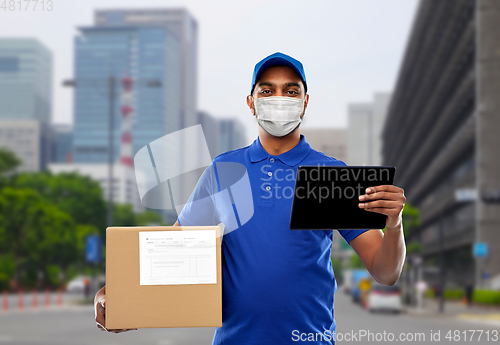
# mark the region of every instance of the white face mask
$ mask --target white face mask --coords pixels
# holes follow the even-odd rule
[[[293,131],[301,122],[300,116],[304,110],[304,100],[295,98],[280,96],[270,96],[270,97],[255,98],[256,120],[265,131],[271,135],[278,137],[281,137],[286,135]]]

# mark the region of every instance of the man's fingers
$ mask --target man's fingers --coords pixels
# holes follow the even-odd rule
[[[366,193],[368,193],[368,194],[377,192],[384,191],[395,193],[404,193],[404,191],[402,188],[392,185],[377,185],[379,186],[374,186],[367,188]]]
[[[131,329],[108,329],[102,325],[102,324],[97,321],[96,322],[96,326],[102,331],[104,331],[112,333],[118,333],[125,332],[133,330],[137,330],[137,328]]]
[[[99,310],[102,315],[105,316],[105,300],[101,300],[99,303]]]
[[[357,198],[361,201],[382,200],[394,200],[399,201],[403,203],[405,203],[406,199],[403,193],[398,191],[388,191],[376,190],[378,191],[373,191],[369,193],[361,195]],[[371,187],[368,189],[372,189],[376,187]]]
[[[397,201],[385,200],[373,200],[375,201],[371,201],[364,203],[359,203],[359,207],[362,208],[368,209],[377,207],[378,208],[392,208],[396,209],[401,206],[401,203]]]
[[[100,323],[96,321],[96,326],[103,331],[109,332],[108,331],[101,323]]]
[[[389,200],[394,199],[399,199],[399,193],[396,193],[379,191],[372,193],[368,194],[360,195],[359,199],[362,200],[368,200],[385,199]]]

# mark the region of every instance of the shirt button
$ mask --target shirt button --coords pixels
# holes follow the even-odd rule
[[[272,176],[272,172],[268,172],[268,176],[272,177],[270,176]]]
[[[268,191],[272,188],[270,186],[266,186],[265,190],[266,188],[266,191]]]
[[[273,163],[275,162],[275,159],[274,158],[270,158],[270,162]]]

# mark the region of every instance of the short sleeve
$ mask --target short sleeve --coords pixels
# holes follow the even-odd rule
[[[178,223],[183,226],[210,226],[219,224],[215,210],[214,201],[214,196],[217,192],[217,183],[213,163],[206,168],[197,183],[186,204],[178,217]]]
[[[340,234],[346,241],[348,243],[358,236],[365,232],[371,230],[369,229],[362,229],[358,230],[338,230],[338,231]]]

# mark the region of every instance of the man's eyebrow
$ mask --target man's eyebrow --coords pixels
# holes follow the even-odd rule
[[[270,87],[274,86],[272,83],[265,81],[262,82],[258,84],[259,87],[264,86],[268,86]]]
[[[299,83],[293,82],[289,82],[283,85],[286,87],[290,87],[294,86],[299,88],[300,89],[301,87]]]
[[[301,88],[301,87],[299,83],[295,82],[289,82],[284,84],[283,83],[283,87],[298,87],[300,90]],[[266,86],[272,87],[275,85],[270,82],[266,81],[263,81],[258,84],[259,87]]]

